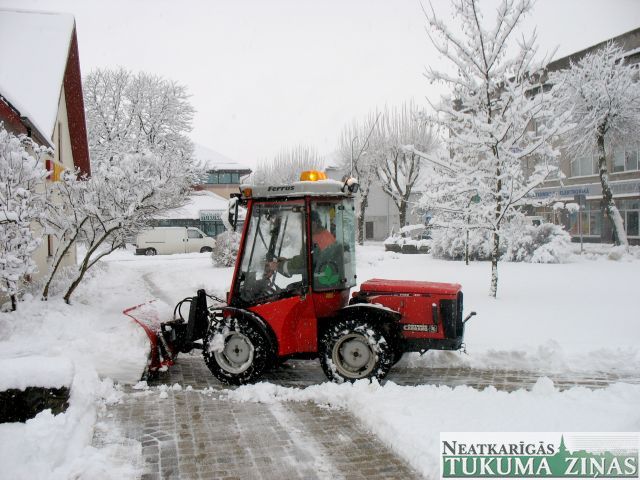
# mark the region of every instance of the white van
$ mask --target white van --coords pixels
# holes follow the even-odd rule
[[[135,245],[136,249],[136,255],[148,255],[202,252],[211,252],[215,244],[215,239],[208,236],[198,228],[192,227],[156,227],[152,229],[143,231],[138,234]]]

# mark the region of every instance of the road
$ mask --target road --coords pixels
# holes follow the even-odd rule
[[[113,424],[127,439],[136,440],[142,443],[143,480],[164,479],[383,479],[412,479],[421,477],[346,411],[321,407],[311,402],[247,403],[234,402],[224,398],[224,390],[232,387],[224,386],[211,375],[200,355],[180,355],[176,365],[149,383],[150,389],[142,392],[128,387],[122,403],[109,408],[101,421]],[[392,370],[387,379],[401,385],[431,384],[452,386],[465,385],[481,388],[489,386],[508,391],[532,387],[542,372],[508,371],[486,371],[458,368],[408,368],[401,363]],[[267,374],[265,380],[282,386],[305,387],[326,381],[318,361],[289,361]],[[640,384],[640,378],[622,378],[613,374],[587,375],[565,374],[547,374],[558,388],[563,389],[578,385],[590,388],[600,388],[620,380]],[[179,389],[170,388],[177,384]]]

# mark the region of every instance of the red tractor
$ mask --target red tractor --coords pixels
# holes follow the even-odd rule
[[[465,323],[474,313],[463,319],[463,295],[459,284],[373,279],[362,283],[359,291],[351,292],[356,283],[355,241],[356,221],[353,197],[359,186],[353,179],[343,182],[325,179],[321,172],[303,172],[300,182],[278,186],[241,186],[241,193],[232,199],[229,217],[235,229],[239,204],[247,209],[232,283],[225,302],[201,291],[177,305],[174,320],[153,328],[141,307],[124,311],[144,327],[153,343],[149,371],[153,372],[172,363],[177,353],[202,348],[205,362],[217,379],[230,384],[242,384],[256,381],[270,367],[289,358],[319,358],[326,377],[337,382],[384,377],[405,351],[456,350],[462,347]],[[189,317],[185,320],[179,312],[184,301],[190,302]],[[217,301],[215,306],[207,306],[207,296]]]

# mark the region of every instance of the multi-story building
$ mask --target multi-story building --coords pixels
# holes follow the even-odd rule
[[[194,154],[196,158],[205,169],[206,173],[203,177],[200,184],[195,187],[200,190],[207,190],[225,198],[229,198],[231,193],[238,193],[240,184],[251,174],[252,170],[228,158],[217,152],[197,144],[194,149]]]
[[[67,14],[0,9],[0,121],[9,132],[30,136],[37,144],[52,148],[53,154],[44,158],[46,168],[52,173],[47,181],[57,181],[62,170],[78,168],[82,174],[90,175],[90,166],[77,37],[74,17]],[[39,271],[34,277],[45,274],[55,247],[52,235],[44,235],[42,245],[33,255]],[[63,265],[72,265],[76,263],[75,249],[71,249],[63,261]]]
[[[545,216],[547,220],[564,225],[571,234],[574,240],[578,240],[581,235],[585,242],[604,242],[611,243],[613,239],[610,223],[605,217],[606,213],[601,203],[602,193],[598,171],[598,162],[596,156],[586,156],[578,158],[571,157],[562,152],[560,159],[560,169],[564,177],[546,182],[544,186],[535,191],[535,196],[539,199],[549,200],[547,207],[538,208],[536,213]],[[607,164],[610,183],[616,205],[620,211],[630,243],[640,244],[640,228],[639,224],[640,208],[640,132],[636,132],[635,138],[631,141],[623,142],[614,138],[607,152]],[[569,68],[571,62],[575,62],[611,41],[615,42],[625,50],[625,60],[632,64],[640,64],[640,28],[638,28],[555,61],[548,65],[548,71],[556,71]],[[582,205],[581,213],[571,213],[565,209],[557,208],[558,204],[580,201]]]

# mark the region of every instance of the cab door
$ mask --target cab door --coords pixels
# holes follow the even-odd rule
[[[247,219],[249,223],[246,228],[235,280],[230,300],[231,305],[247,309],[257,314],[269,324],[276,335],[281,356],[301,352],[313,352],[317,347],[315,314],[309,290],[304,200],[280,202],[252,202]]]

